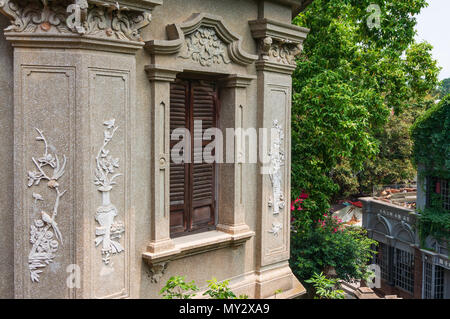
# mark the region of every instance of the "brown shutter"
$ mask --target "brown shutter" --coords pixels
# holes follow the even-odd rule
[[[170,168],[170,230],[171,234],[178,234],[187,231],[188,223],[189,197],[186,191],[188,183],[188,166],[185,164],[175,164],[171,159]],[[170,98],[170,132],[177,128],[188,128],[189,118],[188,87],[188,83],[179,81],[175,83],[171,83]],[[171,148],[180,141],[171,141]]]
[[[179,80],[171,84],[170,97],[170,132],[177,128],[187,128],[191,133],[191,143],[193,150],[191,157],[191,163],[181,164],[175,164],[171,159],[170,170],[170,230],[173,237],[187,232],[211,229],[215,226],[215,164],[203,163],[202,156],[204,147],[212,141],[202,141],[202,145],[198,149],[194,149],[194,132],[201,139],[200,130],[194,130],[194,120],[202,120],[202,135],[207,128],[217,127],[216,119],[217,95],[215,85],[197,81],[191,82]],[[171,139],[171,149],[179,141]],[[197,158],[202,163],[194,163]]]
[[[202,148],[194,148],[194,161],[191,169],[192,183],[192,195],[191,230],[210,228],[214,227],[215,215],[215,165],[206,163],[202,159],[203,148],[212,141],[202,141]],[[203,82],[197,82],[191,86],[191,102],[193,106],[193,120],[202,120],[202,135],[206,129],[216,127],[216,110],[217,98],[215,85]],[[199,136],[200,131],[196,129],[196,134]],[[195,163],[196,159],[201,161],[201,163]],[[192,121],[192,127],[194,126]]]

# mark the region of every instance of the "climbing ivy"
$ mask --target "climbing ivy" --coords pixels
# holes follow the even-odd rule
[[[450,178],[450,93],[439,103],[435,105],[424,113],[414,124],[411,129],[412,138],[414,142],[413,149],[413,154],[415,163],[424,167],[418,178],[422,179],[426,176],[438,177],[445,179]],[[444,209],[442,203],[442,198],[437,194],[432,194],[427,208],[418,211],[420,214],[417,227],[419,231],[419,235],[423,245],[426,238],[430,235],[439,240],[450,241],[450,211]]]
[[[431,206],[419,211],[418,222],[417,226],[422,247],[425,247],[425,241],[428,236],[431,236],[437,240],[450,241],[450,211],[445,211],[442,207],[442,202],[440,196],[436,194],[433,194],[430,205]]]
[[[411,129],[411,134],[414,142],[413,149],[413,154],[415,163],[424,167],[426,176],[432,176],[446,179],[450,178],[450,95],[447,95],[441,102],[435,105],[425,112],[414,124]]]

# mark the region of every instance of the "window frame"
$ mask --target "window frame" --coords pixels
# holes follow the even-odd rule
[[[187,110],[185,124],[190,127],[184,127],[189,130],[191,139],[190,141],[191,163],[185,163],[188,167],[185,171],[184,184],[185,182],[185,192],[183,214],[184,231],[173,232],[170,220],[172,217],[172,212],[177,209],[170,205],[170,179],[169,182],[169,209],[170,215],[169,217],[170,237],[175,238],[215,230],[218,223],[217,205],[218,199],[218,183],[219,175],[217,171],[218,167],[216,162],[212,163],[212,181],[211,185],[212,189],[212,208],[211,216],[212,222],[207,225],[196,228],[193,224],[194,196],[194,189],[193,185],[194,175],[194,143],[194,123],[195,119],[194,108],[195,87],[201,86],[201,82],[208,82],[214,89],[213,97],[214,109],[213,122],[212,127],[219,127],[220,101],[220,94],[218,81],[208,77],[197,77],[187,74],[179,74],[174,83],[181,82],[186,85],[185,106]],[[212,141],[202,139],[202,149]],[[169,139],[170,149],[177,143]]]
[[[445,211],[450,211],[450,179],[445,179],[437,177],[427,177],[426,198],[426,207],[429,208],[431,207],[431,200],[432,194],[436,194],[440,196],[442,201],[442,209],[447,210]],[[439,192],[436,192],[436,186],[439,182],[440,186]]]

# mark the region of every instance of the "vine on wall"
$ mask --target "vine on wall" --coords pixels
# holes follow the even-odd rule
[[[411,129],[411,134],[414,141],[413,152],[415,163],[423,166],[424,170],[418,177],[422,179],[426,176],[446,179],[450,179],[450,95],[447,95],[442,101],[431,108],[421,117],[414,124]],[[419,212],[418,226],[419,234],[423,244],[427,237],[431,236],[438,240],[450,241],[450,211],[445,209],[442,204],[442,198],[437,194],[432,194],[429,202],[429,206]]]
[[[435,105],[425,112],[414,124],[411,129],[411,134],[414,141],[413,154],[415,163],[424,166],[426,176],[440,177],[446,179],[450,178],[450,95],[447,95],[441,102]]]

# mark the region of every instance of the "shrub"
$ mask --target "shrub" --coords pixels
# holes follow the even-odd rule
[[[302,210],[294,210],[293,215],[291,239],[291,267],[296,275],[301,279],[307,279],[329,267],[334,267],[338,277],[345,280],[362,279],[367,279],[369,273],[367,270],[367,265],[375,252],[371,249],[377,242],[367,237],[367,232],[357,227],[344,227],[341,221],[329,214],[325,214],[320,218],[312,223],[304,223],[308,218],[302,215]]]
[[[164,299],[190,299],[197,294],[195,292],[199,290],[194,281],[188,282],[190,283],[185,282],[185,276],[172,276],[166,283],[164,287],[160,290],[159,294],[163,296]],[[226,280],[222,282],[218,282],[216,278],[212,278],[212,279],[208,281],[208,290],[202,295],[207,295],[213,299],[246,299],[249,297],[246,295],[241,295],[238,297],[232,292],[228,286],[229,282]]]
[[[195,295],[194,291],[198,291],[198,287],[195,285],[194,281],[187,283],[185,281],[185,276],[172,276],[166,283],[164,287],[160,290],[159,294],[163,296],[164,299],[191,299]]]
[[[313,277],[304,282],[311,284],[314,288],[316,296],[315,299],[345,299],[345,294],[343,290],[337,289],[339,285],[338,284],[339,279],[329,279],[321,272],[320,274],[314,273]]]

